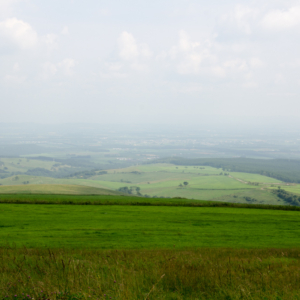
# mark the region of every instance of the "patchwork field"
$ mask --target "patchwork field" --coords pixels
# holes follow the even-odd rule
[[[79,176],[64,178],[58,178],[24,175],[18,175],[0,179],[0,193],[22,192],[37,193],[58,193],[81,194],[111,194],[122,188],[126,188],[136,195],[137,188],[141,195],[149,197],[180,197],[201,200],[226,201],[226,202],[243,203],[286,204],[285,202],[274,195],[271,190],[280,186],[288,191],[292,193],[300,194],[300,190],[299,185],[283,183],[278,180],[269,177],[256,174],[237,172],[225,172],[221,169],[205,166],[177,166],[170,164],[146,164],[120,169],[115,169],[103,171],[102,170],[94,172],[96,174],[83,179]],[[74,186],[76,185],[81,186],[77,188],[68,186]],[[50,185],[54,185],[52,191]]]

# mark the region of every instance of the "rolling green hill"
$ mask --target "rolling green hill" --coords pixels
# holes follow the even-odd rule
[[[204,200],[222,201],[238,203],[275,204],[283,205],[287,204],[283,199],[279,199],[271,190],[280,186],[293,193],[299,193],[299,185],[285,183],[273,178],[253,173],[233,172],[226,172],[221,169],[208,166],[178,166],[170,164],[146,164],[121,169],[103,170],[90,172],[91,176],[87,178],[82,178],[79,176],[68,178],[59,178],[25,175],[17,175],[2,179],[0,179],[0,193],[26,192],[33,193],[98,194],[104,193],[107,194],[114,194],[119,190],[124,193],[124,187],[133,192],[133,194],[137,194],[137,189],[141,195],[149,197],[182,197],[191,199]],[[186,185],[182,184],[185,182],[189,183]],[[77,189],[73,186],[79,186]]]
[[[16,194],[59,194],[80,195],[87,195],[91,194],[98,195],[118,195],[121,193],[111,190],[77,185],[57,184],[33,184],[31,185],[20,185],[0,186],[0,194],[11,194],[9,193]]]

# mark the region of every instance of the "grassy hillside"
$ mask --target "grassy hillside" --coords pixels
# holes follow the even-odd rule
[[[300,183],[300,160],[280,159],[258,159],[244,158],[238,157],[240,158],[198,158],[194,159],[176,158],[170,158],[157,160],[156,162],[165,163],[171,163],[176,165],[191,166],[209,166],[223,169],[224,171],[239,172],[252,173],[259,174],[278,179],[285,182]]]
[[[100,195],[117,195],[121,193],[110,190],[90,187],[77,185],[57,184],[52,184],[54,185],[48,184],[27,184],[25,185],[18,185],[4,186],[0,186],[0,194],[10,194],[8,193],[17,194],[58,194],[81,195],[87,195],[91,194]]]
[[[52,247],[114,249],[135,249],[174,248],[178,249],[200,247],[264,248],[269,247],[279,247],[283,248],[300,247],[299,211],[291,211],[209,207],[204,207],[116,206],[53,205],[0,204],[0,245],[14,244],[20,247],[24,245],[29,248],[40,247]]]

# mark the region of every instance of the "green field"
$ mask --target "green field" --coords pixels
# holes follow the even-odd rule
[[[272,178],[256,174],[233,172],[224,173],[221,169],[205,166],[177,166],[170,164],[146,164],[120,169],[107,170],[105,175],[102,171],[96,171],[97,175],[86,179],[73,177],[69,178],[56,178],[25,175],[19,175],[6,178],[0,180],[0,193],[20,192],[23,193],[41,193],[96,194],[112,194],[120,188],[125,187],[132,188],[135,194],[135,190],[138,186],[142,195],[146,195],[150,197],[182,197],[191,199],[220,201],[225,202],[282,205],[287,204],[282,199],[278,199],[270,190],[280,185],[280,186],[290,192],[300,194],[300,185],[295,184],[291,185]],[[188,182],[188,186],[183,186],[184,181]],[[67,186],[76,186],[80,187],[67,188]],[[53,185],[53,190],[51,190],[51,185]]]
[[[300,245],[300,207],[262,206],[239,204],[231,204],[183,199],[153,199],[131,196],[99,195],[67,195],[1,194],[0,201],[0,299],[38,299],[42,300],[49,299],[80,300],[78,299],[166,300],[205,299],[210,300],[261,299],[280,300],[299,299]],[[247,189],[251,192],[257,189]]]
[[[201,247],[261,248],[270,247],[290,248],[289,247],[300,247],[300,239],[299,212],[292,211],[207,207],[183,207],[103,206],[51,205],[0,204],[0,239],[2,246],[6,244],[14,244],[18,246],[59,248],[63,247],[72,248],[125,249],[137,249],[174,248],[179,249]]]
[[[78,185],[58,184],[27,184],[25,185],[16,185],[0,186],[0,194],[57,194],[80,195],[117,195],[121,193],[111,190]]]

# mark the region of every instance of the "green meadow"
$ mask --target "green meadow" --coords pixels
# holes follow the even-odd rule
[[[274,247],[287,248],[300,246],[300,239],[299,212],[278,210],[213,207],[180,207],[158,206],[120,206],[62,205],[37,205],[15,204],[0,204],[0,239],[2,246],[9,244],[14,244],[18,247],[25,246],[31,248],[41,247],[60,248],[134,249],[183,249],[203,247],[258,248]]]
[[[0,193],[3,194],[43,194],[50,195],[56,194],[79,195],[117,195],[121,193],[111,190],[98,188],[94,187],[90,187],[82,185],[60,184],[27,184],[25,185],[8,185],[0,186]],[[0,198],[1,200],[1,195]]]
[[[299,208],[290,206],[277,206],[238,204],[182,199],[141,198],[136,196],[31,194],[0,194],[0,299],[40,299],[63,299],[68,300],[91,299],[153,300],[160,299],[170,300],[201,299],[213,300],[264,299],[278,300],[299,299],[300,245],[300,235]]]

